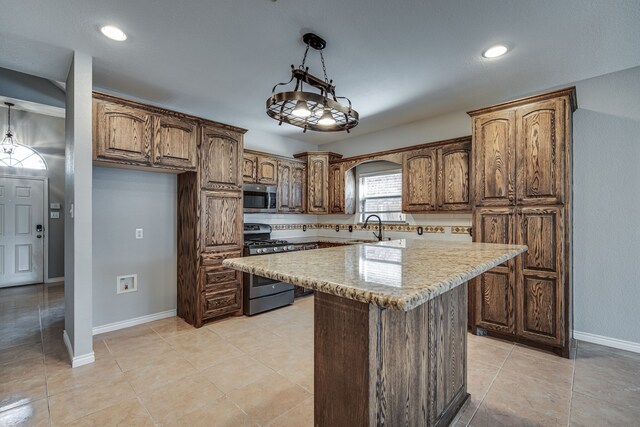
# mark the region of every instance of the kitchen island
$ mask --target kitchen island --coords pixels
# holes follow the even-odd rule
[[[395,240],[383,242],[225,260],[223,264],[227,267],[309,288],[315,290],[314,311],[314,417],[316,426],[360,426],[381,425],[432,426],[449,424],[469,397],[466,386],[467,281],[525,251],[527,246],[416,240]]]

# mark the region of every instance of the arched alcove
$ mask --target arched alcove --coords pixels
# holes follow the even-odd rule
[[[0,149],[0,167],[5,167],[29,170],[47,170],[47,164],[43,157],[35,150],[27,146],[19,144],[15,144],[12,151],[9,154]]]

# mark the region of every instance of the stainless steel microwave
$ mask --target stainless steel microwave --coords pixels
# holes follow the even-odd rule
[[[277,213],[277,185],[243,184],[243,193],[244,213]]]

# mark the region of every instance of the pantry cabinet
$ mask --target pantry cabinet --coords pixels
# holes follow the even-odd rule
[[[568,358],[572,338],[571,297],[571,173],[572,113],[576,110],[575,87],[469,112],[473,119],[473,193],[475,198],[473,240],[478,242],[520,244],[528,246],[528,251],[506,264],[495,268],[473,280],[470,292],[474,300],[471,329],[481,327],[500,337],[546,348]]]

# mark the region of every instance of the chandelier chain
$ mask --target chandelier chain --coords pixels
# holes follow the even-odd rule
[[[325,83],[329,83],[324,58],[322,51],[320,51],[321,63],[322,63],[323,71],[324,75]]]
[[[306,62],[307,56],[310,46],[308,43],[303,57],[302,63],[300,67],[300,69],[304,70]]]

